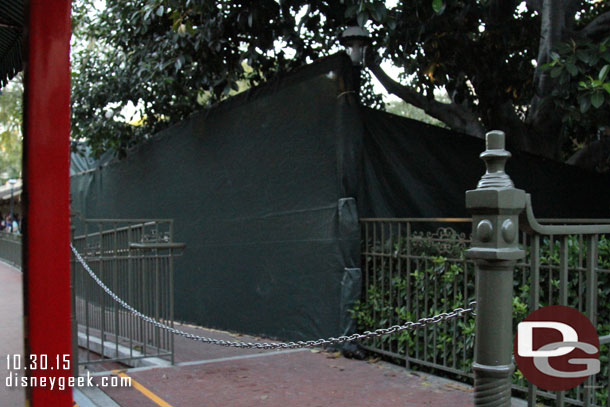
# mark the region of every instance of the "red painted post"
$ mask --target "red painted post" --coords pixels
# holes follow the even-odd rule
[[[24,296],[26,366],[30,365],[29,376],[67,380],[73,374],[69,365],[66,370],[63,361],[64,355],[68,355],[72,363],[70,272],[69,178],[70,118],[70,77],[69,52],[71,29],[70,10],[71,0],[29,0],[27,30],[27,47],[25,69],[25,90],[24,163],[25,193]],[[33,407],[72,407],[72,389],[59,390],[46,387],[29,387],[28,396]],[[40,370],[43,358],[47,359],[47,370]],[[37,369],[29,362],[38,359]]]

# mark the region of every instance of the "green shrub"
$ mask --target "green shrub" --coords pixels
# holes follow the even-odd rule
[[[371,330],[431,316],[465,306],[474,299],[474,264],[465,259],[464,252],[467,246],[463,237],[454,232],[439,239],[430,234],[416,234],[409,240],[386,240],[373,244],[369,242],[368,253],[383,253],[384,256],[368,256],[362,260],[365,273],[365,286],[362,300],[356,303],[351,312],[360,330]],[[416,331],[406,331],[370,341],[367,345],[393,353],[398,359],[411,358],[443,366],[450,369],[436,368],[435,373],[456,378],[455,369],[464,373],[457,377],[469,382],[466,373],[470,373],[473,355],[475,320],[470,315],[459,319]],[[558,304],[560,285],[559,273],[560,257],[560,242],[544,236],[540,245],[540,306]],[[567,241],[569,274],[568,285],[568,305],[585,311],[585,273],[586,243],[577,236],[569,236]],[[514,275],[513,321],[514,327],[529,314],[530,291],[529,248],[525,261],[517,265]],[[598,244],[598,298],[604,299],[610,297],[610,241],[601,235]],[[604,404],[608,396],[608,345],[603,345],[600,354],[602,372],[597,375],[597,403]],[[610,333],[610,301],[598,301],[597,328],[601,336]],[[527,385],[518,369],[512,381],[521,386]],[[572,390],[566,396],[576,397]],[[407,243],[411,244],[407,257]]]

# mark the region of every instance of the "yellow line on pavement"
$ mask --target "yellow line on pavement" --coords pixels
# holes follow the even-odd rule
[[[113,373],[121,377],[129,378],[131,381],[131,385],[156,404],[161,407],[172,407],[171,405],[162,399],[125,373],[119,370],[113,370]]]

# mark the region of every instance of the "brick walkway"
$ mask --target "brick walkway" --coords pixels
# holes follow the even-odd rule
[[[238,358],[228,360],[168,368],[126,372],[130,376],[172,406],[248,407],[259,406],[275,407],[286,406],[319,407],[334,406],[373,406],[377,407],[414,406],[470,406],[474,403],[469,388],[451,382],[414,375],[401,368],[382,363],[373,364],[309,351],[299,351],[288,353],[276,353],[263,356]],[[120,406],[155,406],[151,399],[132,388],[116,388],[105,390]]]
[[[410,372],[400,367],[382,362],[373,363],[342,358],[339,354],[307,350],[277,351],[243,350],[206,345],[176,337],[176,365],[170,367],[129,369],[124,373],[137,382],[140,388],[107,388],[103,390],[117,405],[128,407],[137,406],[250,407],[263,406],[267,407],[294,406],[304,407],[331,406],[376,406],[473,406],[473,395],[470,387],[433,376]],[[262,339],[181,325],[181,329],[201,335],[231,340],[256,341]],[[112,376],[110,372],[97,372],[95,380],[100,383],[100,376]]]

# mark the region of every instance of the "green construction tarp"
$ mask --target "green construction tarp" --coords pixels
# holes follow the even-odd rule
[[[485,172],[485,164],[477,157],[486,148],[483,140],[375,110],[364,108],[361,112],[364,130],[363,163],[364,170],[358,197],[361,217],[469,217],[464,204],[465,191],[476,188],[478,181]],[[513,150],[505,168],[517,187],[531,194],[534,211],[538,218],[608,218],[610,214],[610,179],[606,176],[519,151]]]
[[[352,93],[341,96],[344,64],[334,58],[314,67],[315,71],[283,78],[199,114],[167,130],[120,161],[109,163],[100,169],[71,176],[73,207],[87,218],[175,218],[175,240],[187,244],[184,256],[177,258],[175,268],[175,314],[178,319],[215,327],[288,339],[309,339],[348,332],[350,320],[345,318],[349,302],[359,295],[359,239],[356,203],[358,162],[353,156],[360,148],[358,115]]]
[[[186,243],[185,255],[175,260],[175,315],[179,320],[252,334],[260,334],[287,340],[301,340],[350,333],[354,328],[348,312],[361,293],[359,217],[445,217],[468,216],[464,206],[464,191],[475,187],[485,168],[478,156],[484,148],[484,141],[359,106],[353,88],[351,61],[345,54],[337,54],[237,96],[164,131],[120,160],[98,163],[81,160],[73,165],[72,188],[73,208],[86,218],[175,218],[175,240]],[[507,169],[517,186],[531,192],[538,217],[609,217],[610,201],[607,178],[515,151]]]

